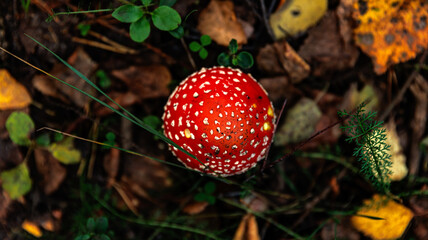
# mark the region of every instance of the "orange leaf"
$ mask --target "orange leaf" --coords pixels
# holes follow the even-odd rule
[[[428,29],[427,24],[428,8],[428,4],[421,0],[369,0],[365,1],[354,1],[354,12],[353,16],[360,24],[354,31],[356,44],[367,54],[371,57],[374,64],[374,69],[377,74],[381,74],[385,72],[389,66],[412,59],[428,45]]]
[[[233,240],[260,240],[260,236],[259,236],[257,223],[255,217],[255,216],[250,213],[248,213],[243,217],[239,226],[235,233]]]
[[[6,69],[0,69],[0,110],[14,109],[27,107],[31,102],[32,100],[28,92],[24,86],[18,82],[10,74]]]
[[[21,228],[22,226],[22,230],[23,229],[33,236],[37,238],[40,238],[43,234],[39,227],[33,222],[26,220],[22,223]]]

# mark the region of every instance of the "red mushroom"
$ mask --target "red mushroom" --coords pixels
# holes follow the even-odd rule
[[[242,173],[255,166],[264,156],[271,142],[273,134],[275,117],[273,108],[265,90],[257,83],[255,79],[239,70],[225,67],[215,67],[208,69],[204,68],[188,77],[177,87],[169,98],[164,110],[163,121],[163,127],[165,135],[184,149],[196,156],[198,160],[192,158],[176,148],[169,146],[173,153],[186,167],[202,172],[223,176],[228,176]]]

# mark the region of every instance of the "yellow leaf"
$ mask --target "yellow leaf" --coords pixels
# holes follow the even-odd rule
[[[31,102],[32,100],[28,92],[25,87],[14,79],[6,69],[0,69],[0,110],[14,109],[27,107]]]
[[[79,150],[75,149],[73,145],[73,139],[71,138],[66,138],[62,141],[57,143],[54,143],[49,146],[49,150],[55,158],[59,161],[64,164],[74,164],[80,162],[81,158],[81,154]]]
[[[34,223],[30,221],[26,220],[22,223],[21,228],[22,226],[22,230],[23,229],[33,236],[37,238],[39,238],[43,235],[42,232],[38,226]]]
[[[385,196],[374,195],[372,199],[366,200],[364,202],[364,206],[357,213],[358,216],[353,216],[351,219],[351,223],[355,228],[373,239],[378,240],[395,239],[400,238],[403,234],[413,216],[413,214],[411,210],[402,205],[397,203],[391,199],[389,199]],[[364,216],[378,217],[383,219],[372,219]]]
[[[281,5],[277,11],[270,16],[270,25],[273,31],[276,38],[279,39],[289,36],[293,36],[299,33],[304,31],[311,26],[315,25],[322,17],[325,13],[327,9],[327,0],[286,0],[284,4]]]
[[[355,42],[365,53],[371,57],[374,65],[374,69],[377,74],[381,74],[385,72],[389,66],[412,59],[428,45],[428,29],[427,25],[428,9],[428,4],[422,0],[367,0],[363,1],[355,1],[353,6],[354,10],[353,18],[360,23],[358,27],[354,29]]]
[[[388,152],[391,156],[390,161],[391,159],[392,164],[390,169],[392,173],[389,175],[390,181],[399,181],[406,177],[408,172],[408,169],[406,165],[406,158],[402,151],[399,138],[396,131],[396,124],[392,121],[386,125],[386,137],[387,135],[386,143],[391,146],[389,152]]]

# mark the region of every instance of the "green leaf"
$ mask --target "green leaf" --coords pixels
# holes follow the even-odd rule
[[[111,81],[109,77],[108,76],[105,71],[100,69],[101,70],[97,70],[95,74],[99,80],[98,83],[100,86],[101,87],[105,89],[110,87],[111,85]]]
[[[236,41],[236,39],[232,39],[229,44],[229,50],[231,54],[236,54],[238,49],[237,39]]]
[[[49,134],[43,134],[39,136],[36,139],[36,141],[37,145],[41,146],[46,147],[50,144],[50,139]]]
[[[238,61],[236,56],[233,56],[231,60],[231,62],[233,66],[237,66],[238,65]]]
[[[159,29],[165,31],[170,31],[176,29],[181,23],[181,18],[177,11],[167,6],[160,6],[152,12],[152,16],[153,24]]]
[[[115,141],[116,135],[112,132],[108,132],[106,135],[106,139],[109,141]]]
[[[111,240],[111,238],[105,234],[101,234],[97,236],[97,240]]]
[[[142,4],[145,6],[149,6],[152,2],[152,0],[141,0]]]
[[[108,219],[105,217],[99,217],[101,218],[97,218],[95,224],[95,232],[98,233],[105,233],[107,231],[108,225]]]
[[[227,54],[223,52],[222,53],[218,55],[217,60],[218,64],[222,66],[230,66],[231,64],[230,56]]]
[[[208,201],[207,200],[207,195],[204,193],[198,193],[194,196],[194,200],[200,202]]]
[[[54,141],[57,142],[62,141],[64,139],[64,135],[60,133],[56,132],[55,131],[54,137]]]
[[[173,30],[169,31],[170,34],[175,38],[179,39],[183,37],[184,33],[184,29],[181,24],[179,27]]]
[[[247,69],[253,66],[254,62],[253,58],[251,54],[245,51],[243,51],[238,54],[236,58],[237,62],[237,65],[245,69]]]
[[[12,169],[0,173],[0,177],[2,181],[2,187],[9,195],[11,199],[16,199],[24,195],[30,191],[32,185],[32,181],[29,175],[29,171],[27,165],[23,163]]]
[[[176,2],[176,0],[160,0],[159,5],[162,6],[167,6],[172,7]]]
[[[73,143],[73,139],[71,138],[65,138],[62,142],[54,143],[49,146],[49,150],[55,158],[59,161],[64,164],[74,164],[80,162],[81,158],[81,154],[78,150],[74,149]]]
[[[206,59],[208,55],[208,51],[204,48],[201,48],[199,52],[199,55],[201,59]]]
[[[89,232],[94,232],[95,228],[95,222],[94,218],[88,218],[87,220],[86,227]]]
[[[210,181],[211,182],[207,182],[204,187],[204,190],[206,194],[213,194],[216,188],[216,187],[215,183]]]
[[[80,30],[80,34],[83,36],[86,36],[91,28],[91,25],[87,24],[78,24],[77,28]]]
[[[194,52],[196,52],[200,50],[202,46],[197,42],[196,41],[192,41],[189,45],[189,49]]]
[[[143,16],[143,11],[138,7],[134,5],[123,5],[118,8],[112,13],[112,16],[121,22],[130,23],[135,22]]]
[[[162,123],[162,120],[157,116],[153,115],[149,115],[147,116],[146,116],[142,119],[144,123],[153,128],[154,129],[159,129]]]
[[[142,42],[146,39],[147,39],[150,33],[150,24],[147,18],[145,17],[143,17],[138,20],[138,21],[131,23],[130,28],[130,36],[133,41],[138,42]]]
[[[15,144],[27,146],[30,145],[31,142],[29,138],[29,134],[33,131],[35,127],[34,123],[30,117],[30,116],[23,112],[20,112],[16,111],[11,114],[8,118],[5,125],[9,133],[11,139]]]
[[[80,235],[75,238],[74,240],[88,240],[92,237],[88,234],[83,234],[85,235]]]
[[[201,45],[203,46],[207,46],[211,44],[212,42],[212,38],[211,40],[210,36],[206,35],[202,35],[200,38]]]
[[[215,204],[216,200],[216,198],[215,197],[211,195],[207,195],[206,198],[206,202],[207,202],[211,205]]]

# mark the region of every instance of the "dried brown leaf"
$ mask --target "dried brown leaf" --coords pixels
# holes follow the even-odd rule
[[[55,159],[49,151],[37,147],[34,151],[35,157],[36,166],[38,171],[42,176],[42,180],[40,183],[46,195],[48,195],[56,191],[64,180],[66,176],[66,169],[61,165],[57,159]]]
[[[214,41],[220,45],[227,46],[232,39],[236,39],[239,45],[247,43],[247,39],[241,23],[238,21],[236,16],[234,12],[234,3],[231,1],[227,1],[211,0],[208,6],[203,10],[199,16],[197,28],[204,35],[209,35]]]

